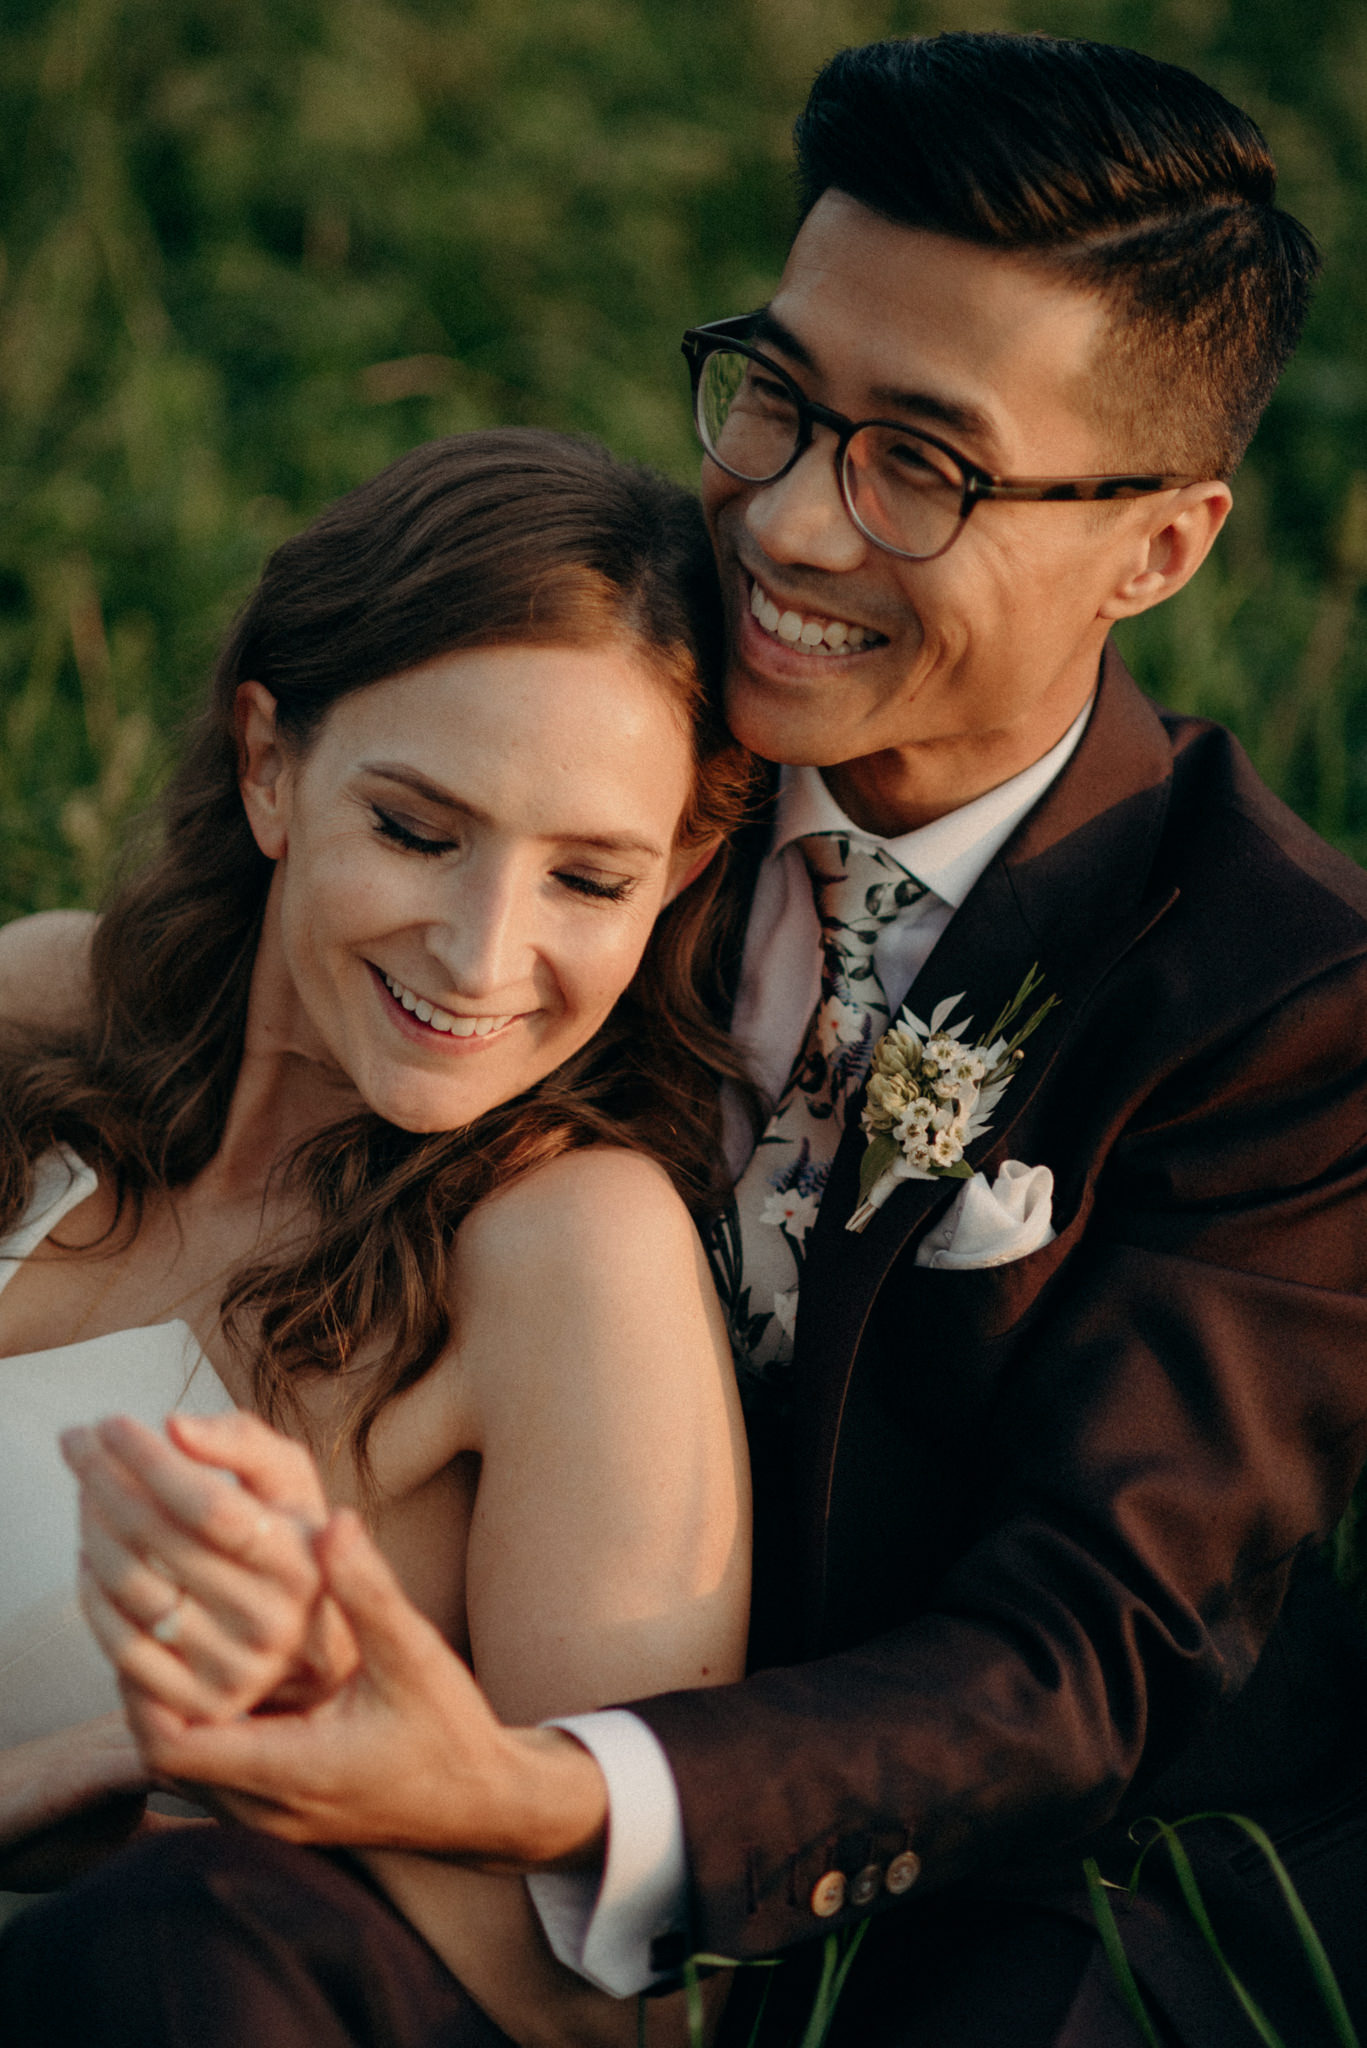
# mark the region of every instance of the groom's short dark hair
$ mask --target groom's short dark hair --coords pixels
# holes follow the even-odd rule
[[[1265,139],[1251,119],[1190,72],[1120,47],[1032,35],[950,32],[931,37],[886,40],[840,52],[822,69],[795,131],[803,216],[828,189],[838,190],[897,223],[1022,254],[1105,298],[1113,319],[1098,394],[1106,424],[1127,438],[1112,454],[1121,465],[1226,477],[1237,465],[1300,333],[1319,259],[1308,231],[1275,205],[1276,169]]]

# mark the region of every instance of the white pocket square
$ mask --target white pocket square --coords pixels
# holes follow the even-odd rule
[[[915,1265],[942,1270],[970,1270],[1007,1264],[1044,1247],[1056,1237],[1052,1224],[1053,1175],[1048,1166],[1029,1167],[1017,1161],[1004,1162],[992,1183],[980,1172],[965,1181],[946,1215],[922,1240],[915,1253]]]

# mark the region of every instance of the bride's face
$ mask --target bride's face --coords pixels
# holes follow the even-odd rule
[[[336,704],[301,757],[276,742],[270,695],[254,683],[239,692],[244,801],[259,845],[276,863],[253,991],[257,1045],[301,1054],[349,1080],[371,1110],[414,1133],[455,1128],[539,1081],[594,1035],[633,976],[657,914],[687,877],[673,842],[691,785],[690,745],[677,710],[636,649],[614,643],[591,649],[534,646],[460,651],[348,695]]]

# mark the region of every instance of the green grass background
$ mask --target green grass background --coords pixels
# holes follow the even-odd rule
[[[417,440],[483,422],[539,422],[591,431],[684,477],[696,473],[677,338],[686,323],[750,307],[772,287],[792,222],[788,129],[816,65],[842,42],[946,26],[1011,26],[1101,36],[1192,65],[1257,114],[1283,165],[1283,197],[1320,238],[1329,266],[1305,343],[1238,482],[1238,508],[1215,560],[1177,601],[1126,630],[1126,652],[1161,701],[1228,719],[1271,781],[1328,837],[1367,857],[1367,366],[1367,8],[1348,0],[678,0],[7,0],[0,24],[0,915],[94,900],[204,673],[215,641],[270,546],[332,497]]]

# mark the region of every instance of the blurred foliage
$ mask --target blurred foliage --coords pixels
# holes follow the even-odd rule
[[[1258,0],[743,0],[101,0],[6,0],[0,54],[0,914],[93,898],[227,619],[271,546],[327,500],[418,439],[495,420],[582,428],[685,476],[695,469],[677,338],[686,324],[758,303],[773,285],[791,226],[789,126],[820,60],[846,41],[947,26],[1030,27],[1130,43],[1195,68],[1256,113],[1283,166],[1283,197],[1321,239],[1329,264],[1308,337],[1241,478],[1238,511],[1217,559],[1176,603],[1127,629],[1127,652],[1160,699],[1228,719],[1276,785],[1326,834],[1367,855],[1367,375],[1360,340],[1367,322],[1367,13],[1358,0],[1322,0],[1314,11]]]

